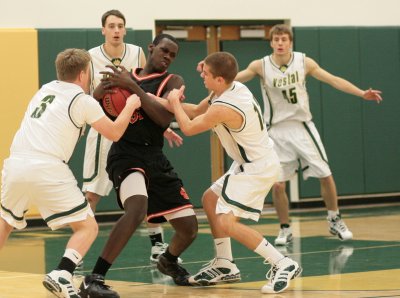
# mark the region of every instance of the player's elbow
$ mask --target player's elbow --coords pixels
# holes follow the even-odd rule
[[[195,135],[194,131],[189,128],[185,127],[181,127],[181,129],[182,133],[186,136],[191,136]]]
[[[118,142],[121,138],[122,137],[124,132],[113,132],[111,136],[110,135],[109,139],[114,142]]]

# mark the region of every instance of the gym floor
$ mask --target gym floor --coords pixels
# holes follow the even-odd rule
[[[204,288],[198,287],[176,287],[170,278],[159,273],[149,260],[150,242],[144,225],[137,231],[106,277],[108,283],[123,297],[209,298],[286,297],[330,297],[400,297],[400,203],[393,204],[341,207],[342,216],[354,235],[354,240],[347,242],[343,242],[329,234],[326,219],[326,211],[322,209],[296,210],[291,211],[294,239],[293,243],[279,250],[301,263],[303,270],[301,277],[294,280],[285,292],[273,295],[260,294],[260,289],[266,282],[265,275],[269,268],[258,255],[233,240],[233,251],[236,262],[241,271],[242,281],[238,283],[226,284]],[[0,253],[0,298],[45,297],[52,297],[44,288],[41,283],[44,274],[54,268],[58,263],[70,234],[68,229],[52,232],[48,229],[30,229],[12,234],[4,249]],[[197,239],[182,256],[184,267],[193,274],[212,258],[214,253],[210,230],[204,216],[199,216],[199,233]],[[101,225],[99,235],[91,249],[85,257],[82,271],[77,272],[75,283],[79,285],[82,275],[90,272],[107,239],[112,225]],[[268,207],[258,223],[245,221],[263,234],[272,243],[280,227],[273,209]],[[166,241],[170,238],[172,231],[169,225],[165,223],[164,227]]]

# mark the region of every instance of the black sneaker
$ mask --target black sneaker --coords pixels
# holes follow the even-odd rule
[[[118,293],[112,290],[109,285],[105,285],[104,276],[97,274],[90,274],[85,277],[80,286],[79,290],[79,294],[81,298],[118,298],[120,297]]]
[[[187,279],[191,276],[190,275],[185,269],[178,264],[178,262],[173,262],[169,261],[163,254],[161,255],[160,255],[158,259],[157,266],[158,270],[163,274],[171,276],[175,283],[176,284],[182,286],[191,286]]]

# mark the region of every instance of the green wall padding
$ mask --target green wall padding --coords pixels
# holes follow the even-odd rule
[[[337,90],[323,82],[321,96],[323,99],[322,105],[323,120],[324,124],[323,128],[324,144],[328,153],[329,162],[337,187],[339,194],[344,195],[354,193],[362,193],[364,189],[363,172],[364,174],[363,161],[362,138],[362,98],[347,94]],[[346,79],[362,89],[366,89],[367,86],[362,86],[360,80],[360,65],[359,58],[360,52],[358,30],[357,28],[322,28],[320,31],[320,64],[324,69],[333,74]]]
[[[183,137],[183,145],[178,148],[170,148],[165,140],[164,151],[182,180],[193,204],[197,207],[202,207],[201,198],[203,193],[211,184],[211,166],[210,143],[210,133],[206,132],[199,135],[187,137],[182,134],[179,129],[175,131]],[[179,41],[179,51],[177,57],[168,70],[172,73],[181,75],[185,82],[185,102],[192,103],[197,103],[206,97],[208,93],[204,86],[203,81],[196,69],[197,64],[207,55],[207,49],[206,42],[192,41]]]
[[[400,173],[399,169],[400,163],[400,96],[398,91],[400,84],[400,27],[365,27],[359,29],[360,41],[360,56],[359,54],[362,83],[364,88],[372,87],[383,91],[383,102],[378,105],[372,102],[363,102],[363,129],[362,134],[363,138],[365,189],[365,193],[376,193],[399,192],[400,186]]]

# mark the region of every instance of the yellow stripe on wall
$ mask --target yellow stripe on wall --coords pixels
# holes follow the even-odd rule
[[[0,28],[0,40],[2,40],[2,45],[0,48],[1,66],[0,79],[0,99],[1,103],[0,114],[0,164],[2,169],[3,161],[9,156],[9,149],[13,138],[20,125],[22,119],[28,103],[34,94],[38,89],[39,81],[38,58],[38,45],[37,30],[28,28],[24,29]],[[30,213],[37,213],[37,210]]]

